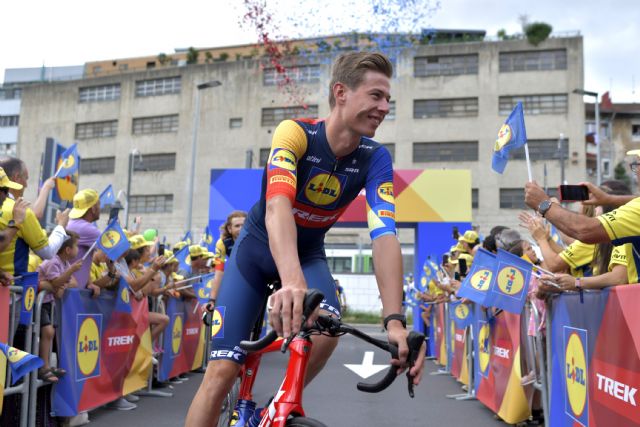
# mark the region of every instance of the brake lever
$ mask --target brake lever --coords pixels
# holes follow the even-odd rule
[[[407,338],[407,342],[409,349],[409,353],[407,359],[408,363],[408,367],[406,375],[408,380],[408,392],[410,397],[413,398],[415,397],[413,381],[415,377],[414,375],[411,375],[411,369],[415,366],[415,362],[417,359],[423,343],[425,339],[424,335],[420,333],[412,331]]]

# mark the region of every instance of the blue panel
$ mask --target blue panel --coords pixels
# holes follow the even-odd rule
[[[233,210],[239,210],[248,211],[260,199],[261,182],[263,171],[262,169],[212,169],[211,172],[209,207],[209,215],[210,221],[215,220],[224,221],[228,215]]]

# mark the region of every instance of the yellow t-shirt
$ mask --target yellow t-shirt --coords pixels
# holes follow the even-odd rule
[[[574,242],[562,251],[559,255],[562,260],[570,267],[570,274],[575,277],[583,277],[592,275],[592,271],[590,265],[593,260],[595,249],[595,244],[588,244],[575,240]]]
[[[433,279],[429,281],[428,289],[428,293],[433,296],[438,296],[444,293],[444,291],[438,287]]]
[[[104,263],[96,264],[95,262],[91,264],[90,271],[90,279],[92,283],[96,281],[101,278],[107,273],[108,269],[107,265]]]
[[[43,261],[40,257],[33,253],[29,253],[28,266],[28,272],[36,272],[38,267],[41,265]]]
[[[640,279],[638,275],[638,265],[640,265],[640,197],[634,199],[617,209],[597,217],[614,245],[624,245],[625,251],[627,258],[627,271],[628,279],[630,284],[639,283]]]
[[[473,255],[466,253],[460,253],[458,257],[458,264],[460,259],[465,259],[467,267],[467,273],[468,273],[470,269],[474,259]]]
[[[45,248],[48,244],[48,237],[46,233],[42,228],[37,218],[31,209],[27,209],[24,222],[18,226],[18,231],[5,250],[0,253],[0,270],[15,275],[19,275],[24,272],[28,272],[29,254],[29,249],[36,251]],[[9,221],[13,219],[13,209],[15,201],[7,197],[3,203],[0,212],[0,231],[7,229]]]

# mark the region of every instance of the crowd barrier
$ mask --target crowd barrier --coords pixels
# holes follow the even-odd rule
[[[72,416],[108,403],[133,392],[141,396],[169,396],[173,394],[152,389],[153,378],[161,381],[206,366],[208,338],[199,316],[200,311],[196,301],[169,298],[166,312],[171,321],[160,340],[163,350],[160,355],[158,367],[152,376],[152,347],[148,316],[149,310],[147,299],[130,299],[128,291],[121,294],[105,291],[95,299],[88,290],[71,289],[66,291],[63,299],[56,302],[57,309],[51,314],[59,319],[56,331],[57,351],[57,366],[68,371],[51,390],[52,408],[44,408],[55,416]],[[32,427],[36,425],[36,414],[41,411],[42,399],[38,401],[38,389],[46,384],[33,372],[26,375],[21,383],[11,387],[11,372],[8,368],[3,396],[21,395],[19,422],[20,427]],[[18,287],[0,287],[0,305],[11,310],[0,310],[0,341],[13,345],[13,337],[21,305],[18,300],[23,288]],[[33,310],[33,320],[27,325],[24,350],[37,355],[40,339],[41,310],[45,292],[37,295]],[[166,311],[159,297],[154,303],[160,312]]]

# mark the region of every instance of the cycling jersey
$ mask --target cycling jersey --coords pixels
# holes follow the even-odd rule
[[[592,270],[590,265],[593,259],[595,248],[595,244],[587,244],[577,240],[576,240],[562,251],[559,255],[562,260],[569,266],[571,275],[575,277],[585,277],[592,276]]]
[[[37,251],[48,246],[48,240],[47,235],[40,225],[37,218],[31,209],[28,208],[23,222],[18,226],[18,231],[9,244],[7,248],[0,253],[0,270],[16,276],[28,271],[29,257],[29,249]],[[15,201],[7,197],[2,204],[0,211],[0,230],[7,229],[9,221],[13,219],[13,210]]]
[[[215,247],[214,264],[216,271],[224,271],[224,267],[226,262],[230,256],[233,248],[234,242],[233,238],[230,237],[225,239],[220,238],[216,243]]]
[[[625,245],[625,253],[627,257],[627,271],[629,283],[639,283],[640,281],[638,266],[640,266],[640,221],[637,220],[640,216],[640,197],[632,200],[628,203],[612,211],[597,217],[614,245],[630,244]]]
[[[371,139],[361,138],[359,145],[351,154],[338,158],[334,155],[327,140],[324,121],[299,119],[283,121],[275,130],[269,159],[263,175],[261,197],[251,210],[226,266],[213,317],[213,332],[211,360],[222,359],[243,363],[246,354],[239,346],[239,341],[249,338],[249,333],[256,321],[267,291],[266,282],[278,278],[278,272],[270,250],[265,222],[266,204],[270,198],[281,195],[287,197],[291,202],[297,233],[298,254],[303,274],[309,288],[320,290],[326,296],[319,307],[340,317],[340,305],[334,282],[328,267],[324,251],[324,235],[364,188],[366,195],[366,206],[369,229],[372,239],[389,234],[395,234],[395,206],[393,192],[393,174],[390,155],[386,149]]]

